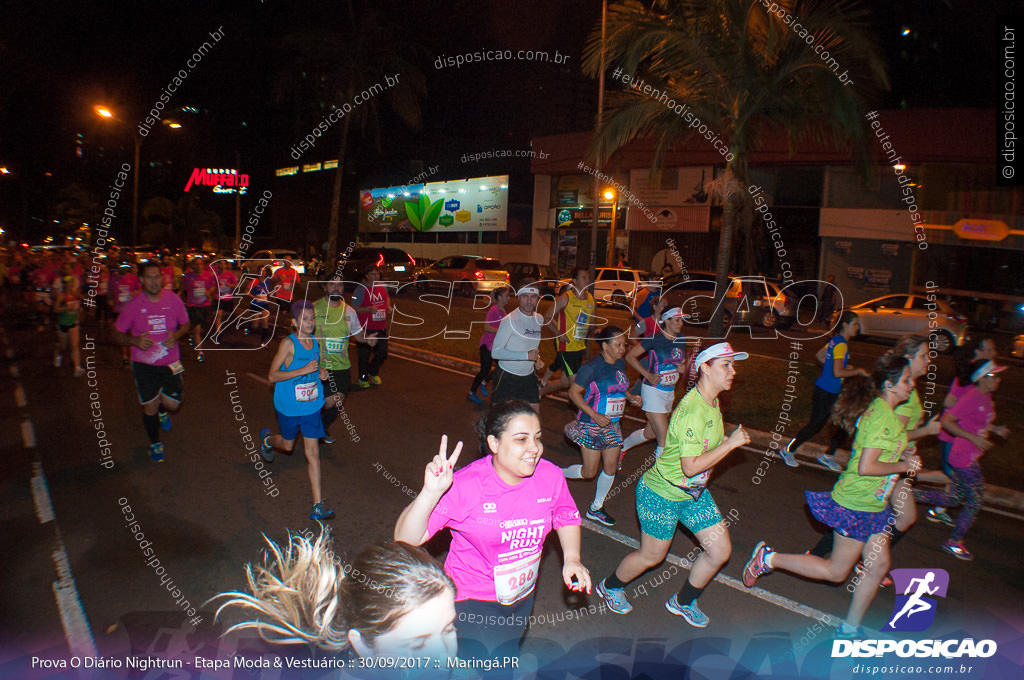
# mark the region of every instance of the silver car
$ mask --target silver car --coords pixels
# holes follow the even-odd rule
[[[966,318],[957,313],[949,303],[943,300],[930,300],[924,295],[901,294],[880,297],[849,308],[859,316],[862,336],[871,336],[887,338],[897,338],[910,334],[929,335],[938,352],[947,353],[965,342],[968,330]],[[838,320],[838,314],[833,316],[833,322]]]

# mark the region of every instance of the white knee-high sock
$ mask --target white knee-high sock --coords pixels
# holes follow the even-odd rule
[[[622,445],[622,453],[649,440],[644,433],[644,427],[636,430],[626,437]]]
[[[563,468],[563,472],[566,479],[582,479],[583,477],[581,464],[576,464]]]
[[[595,510],[602,508],[606,498],[614,482],[615,476],[601,471],[597,480],[595,496],[591,508]]]

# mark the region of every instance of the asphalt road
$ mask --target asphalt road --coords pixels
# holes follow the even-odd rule
[[[266,487],[245,451],[239,428],[276,427],[269,386],[264,381],[272,351],[211,351],[202,365],[186,350],[185,405],[166,434],[167,462],[151,463],[130,372],[121,369],[118,350],[101,339],[97,342],[95,387],[50,364],[49,333],[7,323],[0,391],[0,453],[4,458],[2,523],[5,549],[0,556],[3,659],[18,669],[28,655],[58,656],[94,644],[100,654],[119,654],[129,647],[167,655],[203,647],[210,656],[229,653],[244,641],[218,640],[206,600],[215,593],[244,587],[243,565],[258,557],[264,534],[280,540],[287,529],[309,528],[310,495],[303,456],[280,456],[270,467],[273,487]],[[635,609],[628,617],[598,610],[599,597],[572,602],[561,582],[557,541],[550,541],[540,576],[532,626],[523,649],[525,665],[550,662],[566,650],[633,670],[646,663],[677,665],[682,657],[725,678],[742,658],[749,669],[761,668],[757,641],[770,640],[774,650],[796,645],[797,664],[822,663],[820,640],[830,636],[815,616],[842,617],[850,601],[846,587],[812,583],[783,574],[767,575],[752,592],[737,582],[752,545],[763,538],[782,551],[804,551],[818,540],[803,503],[803,491],[830,489],[836,476],[810,464],[793,471],[776,460],[761,485],[751,483],[762,451],[739,450],[716,468],[709,487],[723,513],[731,513],[732,559],[700,601],[712,624],[700,632],[664,610],[663,602],[685,582],[678,561],[631,584]],[[463,400],[470,377],[423,362],[393,357],[384,365],[382,387],[353,392],[345,405],[352,431],[337,423],[338,444],[321,446],[325,495],[339,516],[331,523],[342,559],[375,540],[390,537],[395,519],[422,483],[423,467],[435,451],[441,434],[467,442],[467,453],[478,451],[472,427],[485,410]],[[983,512],[967,539],[978,559],[965,564],[937,550],[949,529],[922,520],[895,550],[894,567],[943,568],[950,573],[950,590],[926,636],[993,638],[1009,646],[1012,630],[1020,630],[1024,583],[1018,555],[1024,551],[1020,519]],[[628,454],[607,510],[620,521],[612,530],[585,521],[583,559],[597,579],[611,572],[639,536],[632,481],[654,446],[646,445]],[[579,455],[560,430],[573,417],[563,399],[543,402],[545,456],[560,466],[579,462]],[[126,526],[124,506],[128,504],[166,574],[181,593],[173,595]],[[880,591],[864,624],[877,631],[892,613],[892,589]],[[569,482],[578,506],[585,509],[592,497],[594,482]],[[105,460],[96,441],[96,401],[112,456]],[[672,555],[684,558],[696,544],[681,528]],[[848,660],[829,671],[818,668],[811,676],[853,677]],[[194,634],[184,616],[184,599],[205,619]],[[791,661],[775,657],[762,671],[790,672]],[[40,503],[44,486],[52,502],[52,517]],[[623,425],[626,432],[640,425],[635,413]],[[767,349],[785,341],[747,340]],[[76,601],[84,618],[76,624]]]

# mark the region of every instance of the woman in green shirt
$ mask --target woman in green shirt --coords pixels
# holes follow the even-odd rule
[[[908,436],[895,412],[896,407],[908,399],[914,386],[909,363],[903,356],[888,353],[877,362],[870,379],[859,376],[848,378],[835,408],[838,422],[848,431],[856,429],[851,457],[846,468],[831,492],[805,492],[809,507],[815,518],[834,529],[834,547],[829,558],[808,554],[779,554],[762,541],[757,544],[743,572],[744,585],[751,588],[761,575],[779,569],[812,579],[838,583],[845,580],[859,558],[863,556],[866,572],[851,583],[853,596],[846,618],[840,626],[839,637],[854,637],[865,613],[890,565],[889,540],[896,518],[889,504],[890,496],[900,474],[920,470],[920,459],[915,455],[906,455]]]
[[[698,353],[693,370],[698,371],[697,385],[680,401],[669,422],[664,452],[636,485],[637,509],[642,532],[640,548],[623,559],[614,572],[599,584],[597,591],[614,613],[625,614],[632,610],[624,589],[629,582],[664,561],[670,550],[676,527],[679,522],[695,535],[704,551],[693,563],[688,579],[681,590],[665,603],[671,613],[681,616],[691,625],[700,628],[708,626],[709,618],[698,606],[697,599],[731,555],[731,542],[728,531],[728,522],[723,518],[706,486],[712,468],[732,451],[750,441],[749,434],[740,426],[726,439],[717,396],[730,389],[736,372],[734,362],[749,357],[746,353],[733,351],[729,343],[718,343]]]

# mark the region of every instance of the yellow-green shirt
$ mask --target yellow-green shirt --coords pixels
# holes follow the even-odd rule
[[[329,306],[326,296],[316,301],[313,305],[316,321],[316,336],[321,339],[322,354],[325,359],[325,367],[330,370],[348,370],[351,366],[351,362],[348,352],[350,335],[357,333],[361,330],[354,310],[342,301],[338,307]]]
[[[878,512],[884,510],[891,489],[899,475],[877,476],[862,476],[857,471],[863,448],[875,448],[884,450],[877,460],[884,463],[896,462],[907,445],[907,434],[892,408],[883,398],[876,398],[857,422],[852,454],[847,466],[832,491],[833,500],[844,507],[855,511]]]
[[[921,423],[923,412],[923,407],[919,397],[917,389],[915,387],[907,401],[897,406],[895,410],[895,415],[909,418],[905,428],[908,432],[917,428]]]
[[[588,291],[583,298],[576,297],[574,289],[570,288],[566,293],[568,301],[559,318],[558,328],[559,334],[558,351],[577,351],[586,349],[586,341],[590,324],[596,310],[595,298]]]
[[[694,498],[680,487],[704,487],[710,475],[710,469],[689,478],[682,472],[681,457],[697,457],[718,446],[724,438],[724,426],[719,409],[707,403],[694,387],[681,399],[671,417],[667,433],[664,451],[654,464],[643,476],[643,481],[648,488],[664,498],[675,501],[690,501]]]

